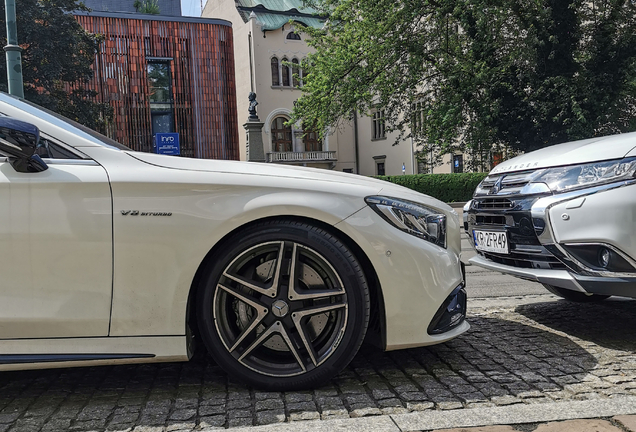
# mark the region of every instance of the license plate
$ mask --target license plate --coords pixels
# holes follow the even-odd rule
[[[509,254],[509,247],[506,234],[505,232],[495,232],[474,230],[473,233],[474,243],[477,250],[488,252],[504,254]]]

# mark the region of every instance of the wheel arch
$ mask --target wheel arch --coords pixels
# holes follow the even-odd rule
[[[253,220],[235,228],[220,239],[208,252],[199,265],[192,281],[188,295],[186,315],[186,330],[190,329],[196,339],[200,338],[197,322],[197,310],[196,305],[198,289],[205,274],[205,270],[215,254],[228,239],[240,231],[262,222],[283,220],[309,223],[331,233],[336,236],[351,250],[359,261],[369,287],[369,291],[371,307],[367,335],[365,340],[383,349],[386,347],[386,324],[384,302],[382,291],[379,279],[369,258],[360,246],[345,233],[335,227],[317,219],[303,216],[272,216]]]

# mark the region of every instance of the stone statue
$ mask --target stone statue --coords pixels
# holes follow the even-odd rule
[[[256,95],[254,92],[250,92],[248,96],[249,102],[249,106],[248,110],[249,114],[248,121],[259,121],[256,110],[256,105],[257,107],[258,103],[256,100]]]

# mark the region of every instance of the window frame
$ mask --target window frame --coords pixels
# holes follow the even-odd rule
[[[271,147],[273,153],[285,153],[294,152],[293,132],[291,126],[287,126],[286,127],[283,122],[283,129],[279,129],[275,127],[275,124],[278,119],[283,119],[284,123],[290,119],[282,115],[278,115],[273,118],[270,124]],[[289,146],[289,150],[279,150],[278,147],[279,142],[284,144],[287,149],[287,145]],[[281,132],[286,135],[282,140],[279,140],[276,135]],[[286,138],[287,133],[289,133],[289,139]]]
[[[281,85],[281,80],[280,71],[281,67],[280,61],[277,56],[272,56],[270,60],[271,73],[272,77],[272,87],[280,87]],[[276,78],[276,82],[274,81],[274,77]],[[274,66],[276,69],[276,71],[274,71]]]
[[[386,139],[386,126],[384,116],[385,118],[385,110],[378,108],[372,111],[372,141],[381,140]]]

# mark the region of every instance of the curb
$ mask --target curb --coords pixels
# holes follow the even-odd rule
[[[450,428],[473,427],[497,425],[506,425],[607,417],[636,414],[636,397],[629,396],[607,399],[546,403],[524,404],[483,408],[473,408],[443,411],[430,411],[337,420],[317,420],[275,424],[242,428],[231,428],[231,432],[301,432],[362,431],[387,432],[427,431]]]

